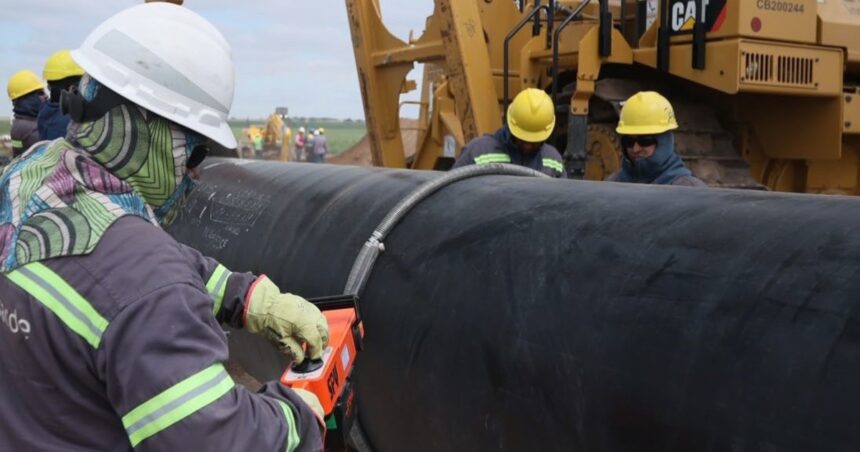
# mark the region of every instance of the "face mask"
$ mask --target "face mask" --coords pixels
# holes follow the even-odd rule
[[[83,76],[78,94],[82,100],[82,113],[78,116],[85,121],[75,125],[72,141],[113,174],[133,187],[152,209],[161,224],[167,224],[174,219],[194,185],[188,174],[188,161],[195,149],[205,144],[203,137],[198,134],[126,101],[93,79]],[[94,120],[89,118],[102,111],[106,112]]]

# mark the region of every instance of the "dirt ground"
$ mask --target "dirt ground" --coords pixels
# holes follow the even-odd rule
[[[338,155],[327,159],[326,163],[360,166],[372,166],[372,158],[370,142],[368,135],[365,135],[361,140],[349,149]],[[414,119],[401,118],[401,134],[403,138],[405,155],[408,157],[413,156],[416,150],[419,132],[417,129],[418,121]]]

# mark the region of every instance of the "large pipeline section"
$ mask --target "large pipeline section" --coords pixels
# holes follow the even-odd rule
[[[410,210],[389,234],[360,297],[366,340],[354,373],[358,411],[366,435],[375,450],[770,451],[860,451],[860,200],[849,198],[490,176],[465,180],[444,188]],[[204,168],[204,182],[193,194],[182,217],[169,232],[236,271],[265,272],[284,289],[309,297],[341,294],[356,256],[374,229],[400,199],[441,173],[365,168],[218,160]],[[231,334],[231,351],[252,374],[264,379],[278,378],[286,363],[267,345],[241,332]]]

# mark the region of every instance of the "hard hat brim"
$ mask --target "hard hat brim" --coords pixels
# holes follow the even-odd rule
[[[65,79],[71,77],[80,77],[84,75],[85,71],[70,71],[66,72],[58,71],[50,71],[46,70],[43,74],[47,82],[53,82]]]
[[[19,93],[14,93],[13,96],[15,97],[10,97],[10,101],[15,101],[23,97],[32,93],[40,91],[44,91],[46,87],[44,85],[40,85],[34,87],[30,89],[25,90]]]
[[[546,141],[551,136],[555,126],[555,120],[553,120],[552,124],[545,130],[537,132],[529,131],[523,129],[517,126],[508,115],[507,124],[510,131],[513,136],[520,140],[531,143],[541,143]]]
[[[147,101],[142,97],[137,95],[137,88],[130,84],[120,85],[114,81],[114,77],[110,77],[103,72],[102,65],[95,64],[83,51],[77,49],[71,51],[72,57],[78,65],[82,67],[84,71],[96,80],[123,97],[130,100],[141,107],[204,136],[229,149],[234,149],[238,147],[236,138],[226,119],[219,119],[219,124],[210,126],[203,124],[199,121],[195,121],[191,115],[184,118],[177,117],[167,110],[170,106],[157,104]]]
[[[655,135],[664,133],[671,130],[677,129],[679,125],[652,126],[618,126],[615,131],[620,135]]]

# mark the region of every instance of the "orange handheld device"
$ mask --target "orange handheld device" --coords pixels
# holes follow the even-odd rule
[[[327,320],[329,328],[329,345],[325,350],[321,359],[317,360],[308,359],[289,368],[282,374],[280,382],[290,387],[305,389],[314,393],[318,398],[325,413],[327,427],[331,430],[348,423],[352,409],[352,399],[350,392],[349,377],[358,353],[362,348],[363,328],[359,315],[358,298],[352,295],[308,299],[319,308]]]

